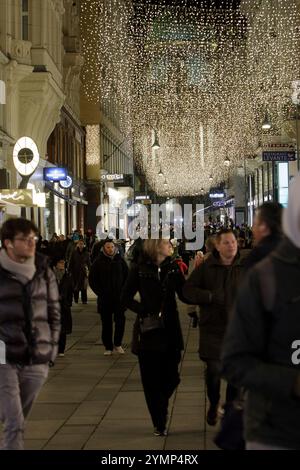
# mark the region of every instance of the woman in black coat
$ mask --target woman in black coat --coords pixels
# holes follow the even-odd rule
[[[65,269],[65,259],[58,259],[55,263],[53,270],[55,274],[58,285],[60,298],[61,316],[61,329],[59,341],[59,351],[58,349],[59,356],[64,356],[65,349],[66,343],[66,336],[72,333],[72,316],[71,312],[73,293],[73,286],[72,279],[68,272]]]
[[[182,290],[185,280],[177,263],[170,260],[170,242],[166,240],[145,240],[143,247],[143,251],[139,262],[132,267],[124,287],[121,301],[124,308],[128,308],[137,313],[133,333],[132,352],[138,355],[141,376],[147,405],[155,428],[154,434],[158,436],[166,435],[168,404],[170,398],[180,381],[178,367],[181,357],[181,352],[184,346],[175,295],[176,292],[180,299],[185,301],[182,296]],[[145,332],[142,332],[145,316],[150,321],[158,317],[160,312],[164,327]],[[134,300],[135,294],[139,291],[141,302]]]
[[[81,299],[83,304],[87,304],[87,296],[88,278],[90,267],[90,259],[89,254],[87,250],[84,245],[84,240],[79,240],[76,248],[72,253],[69,265],[68,270],[72,277],[73,283],[74,295],[74,299],[75,303],[78,303],[79,297],[79,292],[81,292]]]

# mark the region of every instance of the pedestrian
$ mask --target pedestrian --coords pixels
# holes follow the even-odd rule
[[[65,262],[64,258],[59,258],[61,259],[56,260],[53,270],[58,284],[59,290],[60,299],[61,317],[61,330],[60,334],[59,343],[58,356],[64,356],[66,344],[66,336],[72,333],[72,316],[71,311],[73,295],[73,283],[70,274],[66,271],[65,266]]]
[[[199,353],[200,359],[206,363],[206,384],[208,397],[210,405],[207,414],[207,423],[213,427],[217,422],[220,397],[221,373],[221,347],[229,319],[229,315],[243,271],[242,261],[238,251],[237,241],[232,229],[222,229],[217,234],[215,240],[215,251],[197,268],[191,274],[184,287],[183,293],[186,299],[192,303],[200,306],[200,330]],[[226,394],[226,403],[233,401],[237,392],[235,388],[228,384]]]
[[[245,258],[245,268],[248,270],[260,261],[275,249],[282,239],[282,212],[283,208],[281,204],[274,202],[266,202],[259,207],[255,213],[254,222],[252,230],[254,241],[254,247],[247,258]]]
[[[292,182],[290,189],[288,208],[283,210],[283,239],[273,252],[249,271],[239,292],[232,320],[229,325],[223,348],[223,373],[227,380],[235,386],[242,387],[247,391],[245,413],[245,436],[248,450],[257,450],[300,449],[300,323],[299,319],[300,299],[300,174]]]
[[[10,450],[24,450],[24,443],[23,438],[25,421],[39,392],[48,375],[49,362],[53,363],[56,359],[60,329],[60,317],[59,298],[56,280],[52,270],[48,267],[47,260],[42,254],[36,252],[38,229],[32,222],[21,218],[7,220],[3,225],[1,231],[2,248],[0,252],[0,340],[5,346],[5,364],[0,364],[0,419],[4,425],[1,449]]]
[[[138,262],[131,267],[122,295],[122,304],[137,314],[133,331],[132,352],[138,356],[140,371],[145,397],[154,427],[154,435],[159,436],[167,435],[168,402],[180,381],[178,368],[181,358],[181,352],[184,346],[175,295],[177,293],[180,299],[184,301],[182,290],[185,279],[178,264],[170,259],[170,244],[168,239],[153,240],[149,239],[144,241]],[[137,292],[140,296],[140,302],[134,298]]]
[[[82,304],[87,304],[87,296],[88,278],[90,266],[90,259],[89,254],[85,247],[83,239],[77,241],[77,245],[71,256],[68,268],[68,272],[71,274],[73,282],[74,296],[74,302],[78,304],[79,297],[79,293],[81,293],[81,298]]]
[[[127,277],[128,271],[127,265],[123,258],[120,254],[113,240],[107,239],[104,243],[100,253],[92,265],[90,272],[89,279],[90,287],[97,296],[98,313],[101,315],[102,329],[102,341],[105,348],[104,355],[110,356],[114,350],[120,354],[124,354],[124,350],[122,346],[122,342],[125,326],[125,320],[124,309],[121,308],[121,292]],[[115,324],[115,330],[113,335],[113,319]]]

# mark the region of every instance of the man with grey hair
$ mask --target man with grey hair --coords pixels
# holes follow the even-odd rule
[[[233,318],[228,327],[223,350],[223,374],[232,385],[244,388],[247,392],[245,416],[245,437],[248,450],[300,449],[300,282],[300,173],[292,183],[290,188],[288,209],[284,209],[283,220],[283,232],[285,237],[275,250],[249,272],[239,293],[234,310]]]
[[[60,330],[60,315],[59,298],[56,280],[54,274],[48,266],[47,260],[43,255],[36,253],[37,227],[29,220],[19,218],[7,220],[3,225],[1,231],[2,248],[0,252],[0,341],[5,350],[5,355],[0,362],[0,420],[4,425],[3,439],[0,449],[11,450],[22,450],[24,446],[23,437],[25,420],[32,407],[33,403],[46,379],[48,374],[49,363],[53,363],[57,353]]]

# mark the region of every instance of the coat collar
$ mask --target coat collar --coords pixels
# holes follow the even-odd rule
[[[216,266],[227,267],[221,263],[220,257],[216,249],[207,259],[205,262],[206,263],[212,266]],[[229,267],[237,266],[242,265],[242,258],[239,251],[238,252],[233,262]]]

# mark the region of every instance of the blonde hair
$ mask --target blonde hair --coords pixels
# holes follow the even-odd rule
[[[157,261],[158,253],[161,243],[165,240],[162,239],[146,239],[143,244],[143,250],[146,255],[154,262],[156,262]]]

